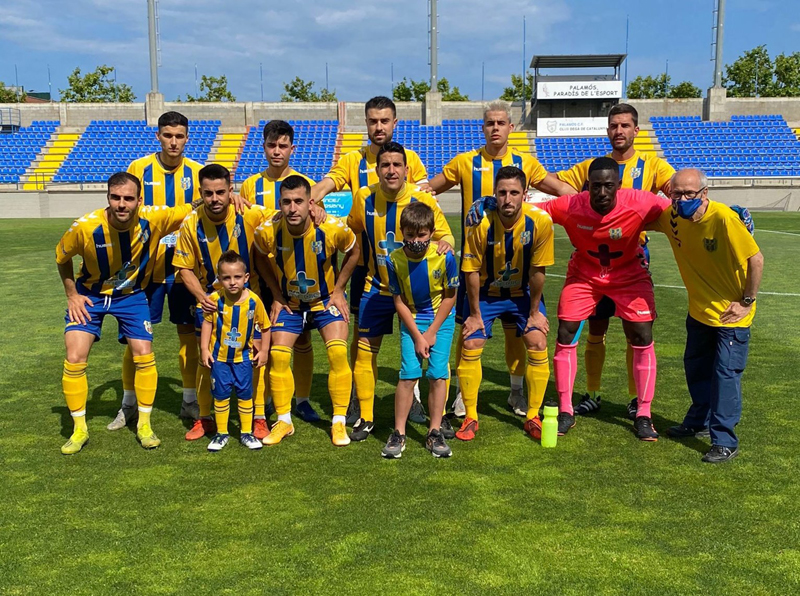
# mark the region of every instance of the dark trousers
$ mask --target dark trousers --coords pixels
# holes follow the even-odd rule
[[[687,315],[687,339],[684,357],[684,365],[688,388],[692,402],[683,422],[684,426],[695,429],[709,428],[712,444],[735,449],[738,445],[738,439],[735,433],[735,425],[740,421],[742,406],[741,377],[747,362],[750,334],[750,328],[711,327],[701,323]]]

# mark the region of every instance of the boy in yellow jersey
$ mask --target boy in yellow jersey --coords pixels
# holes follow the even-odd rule
[[[639,132],[637,110],[628,104],[620,103],[609,110],[607,134],[612,150],[607,156],[619,163],[621,187],[669,194],[670,181],[675,172],[674,168],[663,159],[651,153],[641,153],[634,148],[634,141]],[[601,405],[601,380],[606,350],[606,335],[610,318],[615,315],[614,302],[605,296],[597,306],[596,313],[589,318],[589,332],[585,352],[585,365],[587,377],[587,391],[575,409],[575,414],[585,415],[598,410]],[[578,192],[588,189],[588,171],[593,159],[588,159],[564,171],[558,172],[557,176]],[[628,374],[628,389],[631,400],[628,406],[628,416],[635,419],[637,408],[636,389],[632,370],[633,348],[628,343],[626,355]],[[647,247],[647,235],[643,233],[641,239],[645,264],[649,264],[649,251]]]
[[[138,178],[142,184],[141,197],[144,206],[162,206],[173,207],[191,203],[199,197],[199,185],[196,177],[202,165],[185,157],[184,149],[188,139],[189,120],[180,113],[172,111],[159,116],[157,138],[161,146],[161,151],[133,161],[127,171]],[[169,300],[170,322],[176,325],[180,345],[178,358],[183,390],[183,395],[180,418],[197,419],[196,380],[198,354],[194,335],[193,298],[175,274],[172,259],[178,234],[172,233],[161,239],[155,259],[152,278],[145,290],[150,310],[150,318],[152,325],[161,322],[165,297]],[[130,347],[126,347],[122,365],[123,395],[122,405],[115,419],[108,426],[108,430],[117,430],[124,427],[136,417],[136,397],[133,389],[134,367]]]
[[[217,264],[217,277],[224,290],[212,292],[208,299],[216,303],[216,310],[212,313],[204,312],[200,343],[201,361],[203,366],[210,369],[212,394],[215,402],[215,417],[218,431],[208,446],[210,452],[219,451],[227,445],[229,438],[228,429],[231,389],[236,391],[241,428],[240,443],[252,450],[261,449],[262,443],[252,434],[253,418],[253,368],[265,367],[269,352],[269,321],[263,304],[256,294],[246,287],[249,279],[246,262],[237,252],[229,250],[222,254]]]
[[[210,164],[199,171],[200,192],[203,205],[182,222],[173,262],[187,288],[196,300],[195,324],[199,342],[199,332],[202,326],[202,312],[215,312],[216,305],[208,296],[216,289],[221,289],[215,277],[217,264],[221,254],[231,249],[241,255],[247,265],[250,275],[249,286],[254,289],[258,286],[258,279],[253,269],[251,249],[256,228],[268,218],[274,216],[275,210],[255,205],[241,213],[237,213],[232,204],[230,174],[226,167],[217,164]],[[186,440],[196,440],[207,434],[216,434],[215,424],[211,414],[210,378],[205,367],[199,367],[197,385],[200,417],[186,434]],[[256,408],[263,403],[264,391],[260,384],[263,378],[254,380]],[[255,374],[259,374],[260,369],[256,369]]]
[[[462,331],[463,347],[461,358],[457,370],[467,416],[455,437],[466,441],[473,440],[478,430],[477,400],[482,377],[481,355],[486,341],[492,334],[491,327],[496,318],[511,318],[526,346],[525,380],[528,386],[528,399],[524,431],[533,438],[541,439],[541,424],[538,414],[550,375],[546,336],[549,330],[542,293],[545,281],[545,268],[554,264],[553,226],[551,217],[533,205],[523,202],[529,179],[519,167],[505,165],[497,173],[495,184],[497,207],[475,227],[468,228],[462,260],[462,268],[467,287],[467,300],[464,306]]]
[[[738,439],[734,428],[741,418],[742,402],[741,379],[747,360],[751,326],[755,313],[755,304],[763,270],[763,255],[737,213],[722,204],[708,199],[708,182],[704,172],[690,169],[678,171],[672,179],[671,190],[672,208],[668,208],[647,228],[665,233],[669,241],[688,294],[687,338],[684,359],[685,374],[692,403],[682,423],[668,429],[667,434],[674,438],[692,438],[708,429],[712,445],[701,461],[709,463],[722,463],[738,456]]]
[[[464,221],[472,204],[481,197],[494,195],[494,181],[499,169],[506,166],[515,166],[523,171],[527,181],[526,185],[556,196],[572,192],[571,188],[552,173],[548,173],[535,157],[521,153],[508,145],[509,134],[514,130],[508,104],[499,100],[486,105],[483,114],[483,129],[485,146],[457,155],[430,181],[429,188],[438,195],[458,185],[461,191],[462,203],[462,226],[461,247],[463,252],[466,226]],[[517,332],[514,322],[506,317],[503,321],[506,361],[510,375],[510,392],[507,403],[518,416],[525,416],[527,412],[527,401],[522,390],[527,359],[525,344]],[[463,323],[461,314],[466,298],[466,286],[463,281],[463,270],[462,281],[458,291],[456,306],[456,317],[459,324]],[[460,393],[453,405],[457,415],[464,415]],[[460,361],[461,343],[459,338],[456,349],[456,365]]]
[[[324,341],[330,366],[328,388],[333,405],[332,438],[333,445],[344,446],[350,443],[345,426],[345,418],[352,378],[347,356],[347,340],[349,317],[345,288],[358,260],[359,250],[354,233],[334,216],[315,226],[310,216],[310,185],[304,177],[293,175],[285,179],[281,187],[280,207],[283,217],[277,222],[267,221],[256,230],[256,260],[274,298],[271,309],[272,335],[270,385],[278,420],[263,443],[272,446],[295,432],[290,413],[294,383],[290,363],[293,345],[307,328],[317,328]],[[338,257],[340,252],[345,254],[339,274]]]
[[[272,120],[266,124],[263,131],[264,145],[264,153],[268,163],[267,169],[246,179],[240,190],[241,197],[251,203],[278,209],[280,200],[280,189],[283,182],[289,175],[297,175],[307,180],[312,187],[315,183],[311,179],[292,169],[289,164],[290,158],[295,148],[293,127],[287,122],[280,120]],[[320,419],[308,400],[310,394],[313,375],[313,354],[310,333],[304,330],[294,347],[293,373],[297,400],[296,412],[301,419],[307,422],[314,422]],[[265,412],[256,408],[256,424],[259,438],[263,439],[267,433]],[[261,288],[268,310],[271,305],[271,297],[267,296],[269,288]]]
[[[413,398],[413,388],[422,376],[422,360],[428,360],[427,376],[430,384],[428,401],[430,416],[429,428],[425,445],[434,457],[450,457],[452,453],[442,433],[441,425],[446,397],[447,380],[450,376],[449,363],[455,319],[453,309],[459,278],[456,260],[452,252],[437,254],[438,246],[430,241],[436,227],[433,210],[425,203],[414,202],[403,210],[399,223],[403,236],[403,246],[391,252],[386,262],[389,284],[400,321],[401,345],[401,367],[395,397],[395,428],[382,451],[382,457],[398,459],[405,449],[406,433],[406,422]]]
[[[312,200],[318,205],[329,192],[342,190],[345,186],[349,187],[354,197],[359,190],[378,183],[378,175],[376,169],[377,155],[382,146],[392,141],[394,128],[397,124],[396,106],[392,100],[383,96],[375,96],[365,103],[365,119],[369,144],[356,151],[345,154],[324,178],[312,188]],[[351,365],[355,363],[359,335],[357,321],[360,303],[370,255],[362,253],[360,262],[352,277],[350,289],[350,311],[355,315],[354,320],[353,339],[351,345]],[[406,148],[408,182],[419,185],[427,182],[428,176],[425,168],[416,152]],[[348,424],[352,424],[359,419],[358,404],[353,395],[348,412]],[[424,422],[424,414],[411,414]],[[369,245],[362,242],[362,247]]]
[[[374,427],[373,416],[374,394],[377,375],[377,357],[384,335],[392,333],[395,309],[394,302],[389,286],[386,262],[389,254],[402,246],[399,222],[403,211],[410,203],[421,202],[430,206],[435,216],[435,230],[432,239],[438,241],[437,253],[442,254],[452,250],[454,240],[448,224],[435,198],[406,182],[408,173],[405,150],[399,143],[389,142],[382,147],[377,157],[378,184],[362,189],[356,193],[352,210],[346,222],[357,236],[362,253],[368,255],[367,264],[368,270],[359,307],[358,327],[359,333],[358,350],[354,370],[355,389],[360,406],[360,417],[353,427],[351,440],[365,441]]]
[[[144,448],[154,448],[161,444],[151,427],[150,418],[158,379],[152,347],[152,329],[147,301],[144,290],[150,278],[159,240],[179,227],[182,221],[191,211],[192,205],[188,204],[178,207],[140,207],[141,184],[138,178],[122,171],[108,179],[107,208],[94,211],[76,220],[62,237],[56,249],[56,263],[68,299],[65,333],[66,356],[62,380],[64,395],[74,423],[74,432],[62,449],[62,454],[78,453],[89,439],[85,417],[88,388],[86,375],[88,356],[93,343],[100,339],[102,322],[106,315],[115,316],[133,354],[134,372],[134,388],[138,404],[137,437]],[[75,255],[83,258],[80,277],[75,281],[72,259]]]

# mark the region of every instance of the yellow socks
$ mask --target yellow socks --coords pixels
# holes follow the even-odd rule
[[[626,360],[628,379],[628,392],[630,397],[637,397],[638,393],[636,387],[635,379],[633,369],[633,361],[634,351],[630,341],[628,341],[626,351]]]
[[[253,383],[254,415],[265,418],[265,410],[266,398],[269,390],[268,375],[269,366],[266,365],[262,367],[253,369]]]
[[[348,348],[345,340],[336,339],[325,342],[329,366],[328,387],[333,407],[333,416],[345,416],[348,407],[353,376],[348,361]]]
[[[353,375],[355,382],[356,394],[360,405],[361,417],[370,423],[374,418],[374,397],[376,381],[378,347],[374,347],[367,343],[363,342],[359,342],[358,349]]]
[[[527,349],[527,364],[525,376],[528,389],[528,408],[526,417],[527,421],[537,416],[543,401],[550,373],[548,354],[546,349],[541,351],[537,350]]]
[[[211,378],[211,373],[210,369],[203,366],[197,366],[197,399],[200,417],[211,417],[211,411],[212,399],[210,386]]]
[[[65,360],[63,365],[62,382],[62,387],[66,402],[73,420],[74,428],[86,431],[87,427],[85,418],[88,393],[88,383],[86,375],[87,363],[70,363]]]
[[[601,386],[601,380],[606,353],[606,335],[594,335],[590,333],[588,336],[584,355],[587,381],[587,391],[592,392],[599,391]]]
[[[294,380],[290,366],[292,354],[292,348],[285,346],[272,346],[270,350],[271,360],[269,375],[270,388],[272,393],[275,410],[278,415],[285,415],[290,413],[292,396],[294,392]]]
[[[509,328],[503,326],[505,345],[505,358],[509,373],[515,377],[524,377],[525,373],[527,357],[525,344],[523,338],[516,335],[516,325]]]
[[[228,434],[228,426],[230,410],[230,398],[214,400],[214,412],[217,429],[217,432],[221,434]]]
[[[313,352],[311,343],[309,342],[301,345],[295,344],[293,352],[294,356],[293,366],[294,392],[298,398],[308,398],[310,395],[313,376]]]
[[[483,349],[476,349],[472,350],[464,348],[462,351],[461,360],[457,372],[462,394],[462,398],[466,412],[466,417],[476,420],[478,419],[477,410],[478,393],[482,379],[482,372],[481,357]]]
[[[158,377],[154,354],[151,353],[146,355],[133,357],[135,372],[134,385],[138,404],[139,418],[137,427],[141,427],[150,423],[150,418],[157,388]]]
[[[194,333],[178,333],[179,345],[179,351],[178,355],[179,369],[182,380],[182,385],[184,389],[195,389],[197,386],[197,371],[199,358],[197,341]]]
[[[253,399],[248,400],[238,399],[238,410],[240,419],[241,431],[242,434],[250,434],[253,430],[253,418],[254,412]]]

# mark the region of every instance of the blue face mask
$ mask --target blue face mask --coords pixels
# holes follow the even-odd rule
[[[702,198],[696,198],[689,200],[681,200],[676,202],[676,209],[679,216],[686,219],[691,219],[695,213],[700,207],[702,204]]]

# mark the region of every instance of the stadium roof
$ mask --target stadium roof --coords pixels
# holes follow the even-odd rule
[[[612,68],[619,68],[626,58],[627,54],[605,54],[601,55],[563,55],[533,56],[530,67],[535,69],[544,68]]]

